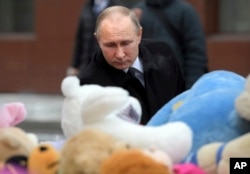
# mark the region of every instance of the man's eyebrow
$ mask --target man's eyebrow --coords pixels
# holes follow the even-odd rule
[[[102,44],[107,45],[115,45],[117,43],[113,42],[105,42]]]
[[[120,43],[130,43],[134,41],[132,40],[125,40]]]
[[[131,39],[125,39],[127,40],[123,40],[118,43],[124,44],[125,43],[130,43],[134,41]],[[116,42],[112,41],[108,41],[103,43],[105,45],[109,45],[116,44]]]

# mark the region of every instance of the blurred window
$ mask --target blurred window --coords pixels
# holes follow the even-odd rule
[[[0,0],[0,33],[7,33],[5,32],[12,33],[29,32],[33,32],[34,24],[34,0]]]
[[[249,33],[250,31],[250,9],[249,11],[250,4],[250,0],[219,0],[219,26],[220,32],[241,33]]]

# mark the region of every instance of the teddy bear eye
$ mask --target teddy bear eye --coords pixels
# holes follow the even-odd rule
[[[41,152],[47,151],[48,148],[45,146],[41,146],[40,149]]]
[[[114,153],[113,152],[113,149],[109,149],[108,152],[110,154]]]
[[[131,147],[131,146],[127,144],[126,147],[128,149],[132,148]]]

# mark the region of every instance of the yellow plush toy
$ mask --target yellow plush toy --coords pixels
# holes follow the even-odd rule
[[[59,166],[59,174],[74,174],[78,173],[91,174],[99,174],[100,166],[103,160],[109,156],[110,154],[119,149],[125,149],[130,147],[127,144],[117,140],[111,136],[99,130],[89,129],[85,129],[72,137],[66,141],[61,151],[61,155],[62,157]]]
[[[25,156],[27,157],[31,151],[38,143],[37,137],[33,134],[29,134],[24,131],[20,128],[16,127],[8,127],[6,128],[1,128],[0,131],[0,161],[4,162],[10,158],[14,156]]]
[[[58,166],[60,159],[60,154],[52,145],[48,144],[41,144],[32,150],[28,158],[28,168],[29,172],[36,174],[56,174],[58,170]]]

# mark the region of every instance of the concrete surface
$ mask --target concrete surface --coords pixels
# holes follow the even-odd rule
[[[0,93],[0,106],[6,103],[11,102],[23,102],[27,110],[27,116],[25,120],[17,126],[23,128],[25,131],[35,133],[38,137],[39,141],[52,141],[64,139],[60,124],[61,112],[62,104],[63,100],[63,96],[59,95],[42,94],[8,93]]]

